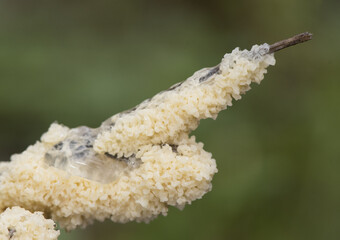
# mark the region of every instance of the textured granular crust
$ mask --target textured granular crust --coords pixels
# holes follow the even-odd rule
[[[71,176],[62,171],[52,167],[46,167],[44,163],[44,153],[49,148],[43,143],[37,143],[29,148],[22,154],[13,156],[8,170],[1,177],[1,185],[0,208],[4,209],[9,206],[20,206],[33,211],[39,210],[51,215],[54,220],[59,222],[61,226],[69,230],[79,226],[85,226],[96,219],[102,221],[107,218],[120,222],[126,222],[134,220],[147,222],[160,214],[166,215],[169,205],[181,207],[190,202],[201,197],[211,189],[211,182],[213,174],[217,171],[215,161],[211,158],[211,154],[204,151],[201,144],[195,143],[193,137],[176,149],[178,153],[174,153],[170,145],[158,146],[146,146],[139,151],[143,164],[138,168],[121,177],[117,180],[109,184],[103,184],[75,176]]]
[[[60,234],[59,231],[55,230],[55,223],[49,219],[45,219],[42,212],[36,212],[32,213],[22,208],[18,207],[13,207],[5,210],[0,216],[0,239],[3,240],[56,240]]]
[[[215,161],[210,154],[203,149],[203,144],[195,142],[195,137],[189,137],[189,133],[197,127],[200,119],[215,118],[219,112],[232,104],[232,99],[240,99],[240,95],[249,89],[252,81],[258,83],[262,80],[267,67],[274,64],[275,60],[272,54],[267,54],[269,48],[266,44],[259,46],[254,46],[251,51],[235,49],[231,54],[226,54],[219,65],[214,68],[202,69],[186,80],[144,102],[132,110],[118,114],[105,121],[100,128],[91,131],[88,147],[81,153],[96,164],[106,156],[114,165],[118,161],[123,164],[139,163],[132,168],[127,168],[108,181],[106,168],[100,169],[101,164],[97,169],[86,168],[89,159],[83,162],[78,153],[71,151],[69,147],[65,151],[65,143],[71,145],[74,131],[56,123],[52,124],[48,132],[42,136],[41,140],[21,154],[12,156],[11,162],[0,164],[0,210],[12,206],[20,206],[32,211],[43,211],[49,215],[63,227],[70,230],[80,226],[84,227],[96,220],[102,221],[107,218],[117,222],[140,221],[147,222],[161,214],[166,215],[169,206],[183,207],[192,201],[200,198],[211,189],[211,181],[217,170]],[[67,164],[71,157],[78,165]],[[85,142],[84,138],[82,134],[80,142]],[[54,165],[56,160],[63,164]],[[46,161],[46,156],[50,156],[51,160]],[[86,174],[81,173],[85,168]],[[54,155],[50,155],[52,148]],[[106,173],[101,176],[101,171]]]
[[[260,46],[254,45],[251,51],[235,49],[231,54],[226,54],[218,67],[202,69],[183,82],[175,85],[168,90],[158,94],[151,99],[145,101],[127,113],[119,114],[115,115],[105,123],[111,122],[114,126],[109,131],[105,131],[99,134],[94,146],[97,152],[109,152],[121,154],[128,156],[137,151],[139,147],[148,144],[170,143],[174,144],[187,136],[192,130],[196,129],[201,119],[210,118],[216,118],[218,113],[227,107],[232,105],[232,99],[240,99],[242,94],[249,90],[251,82],[260,83],[268,65],[275,65],[275,60],[272,54],[266,54],[269,49],[269,45],[265,44]]]

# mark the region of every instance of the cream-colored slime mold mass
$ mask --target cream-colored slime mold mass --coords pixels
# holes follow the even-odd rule
[[[36,212],[32,213],[26,210],[19,207],[15,207],[11,208],[7,208],[4,212],[0,214],[0,240],[56,240],[61,232],[55,230],[55,223],[50,219],[45,219],[42,212]]]
[[[203,144],[195,142],[195,137],[189,137],[189,133],[197,127],[201,119],[216,118],[219,112],[232,104],[232,99],[240,99],[242,94],[249,90],[252,82],[260,83],[264,76],[267,66],[275,64],[274,55],[269,53],[269,44],[254,45],[250,51],[236,49],[225,55],[220,64],[215,67],[202,69],[186,80],[173,86],[149,99],[132,109],[115,115],[102,123],[101,127],[94,129],[83,127],[71,129],[54,122],[40,140],[22,153],[13,155],[10,162],[0,163],[0,211],[12,206],[19,206],[31,211],[42,211],[60,224],[61,227],[71,230],[79,226],[84,227],[96,220],[102,221],[107,218],[122,223],[130,221],[147,222],[161,214],[166,215],[169,206],[183,207],[192,201],[200,198],[211,189],[211,181],[217,170],[215,161],[210,154],[203,149]]]

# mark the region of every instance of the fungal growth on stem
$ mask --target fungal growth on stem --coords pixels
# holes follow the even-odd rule
[[[251,83],[260,83],[267,71],[267,67],[275,64],[274,52],[284,48],[311,39],[311,34],[305,33],[274,44],[255,45],[249,50],[234,49],[231,53],[225,54],[220,64],[214,67],[201,69],[192,76],[147,100],[129,110],[112,116],[95,129],[84,126],[72,129],[54,122],[40,140],[22,153],[13,155],[10,162],[0,163],[0,211],[16,205],[31,211],[42,211],[60,224],[61,227],[71,230],[79,226],[84,227],[96,220],[102,221],[108,218],[117,222],[140,221],[147,222],[161,214],[166,215],[169,206],[175,206],[181,209],[211,190],[211,180],[217,171],[216,163],[211,154],[203,149],[203,144],[196,141],[194,136],[189,137],[190,133],[198,127],[200,120],[208,118],[215,119],[220,111],[232,105],[232,99],[238,100],[250,87]]]
[[[8,240],[6,239],[14,240],[22,240],[26,239],[39,240],[41,239],[46,240],[56,240],[61,232],[55,229],[56,224],[50,219],[45,219],[42,212],[36,212],[32,213],[22,208],[18,207],[14,207],[12,208],[7,208],[4,212],[0,214],[0,240]]]

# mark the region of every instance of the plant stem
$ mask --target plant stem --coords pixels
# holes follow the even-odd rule
[[[285,48],[307,41],[312,39],[312,34],[308,32],[304,32],[304,33],[299,34],[292,37],[275,43],[271,45],[268,53],[273,53]]]

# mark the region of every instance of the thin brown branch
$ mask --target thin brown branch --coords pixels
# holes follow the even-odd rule
[[[305,42],[312,39],[312,34],[308,32],[306,32],[294,36],[290,38],[277,42],[271,45],[268,53],[273,53],[285,48],[301,43]]]

